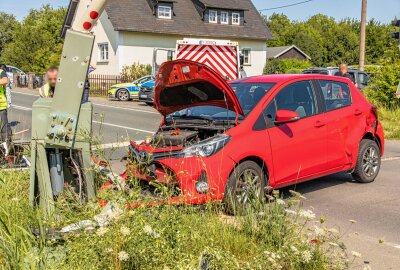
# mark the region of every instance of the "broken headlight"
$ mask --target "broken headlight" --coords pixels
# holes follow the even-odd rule
[[[203,157],[208,157],[213,155],[223,148],[230,140],[231,138],[230,136],[225,134],[221,134],[195,145],[193,145],[189,147],[182,151],[183,158],[184,157],[194,157],[198,156]]]

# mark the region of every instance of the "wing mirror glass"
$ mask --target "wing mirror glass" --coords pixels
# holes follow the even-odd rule
[[[279,125],[298,121],[300,118],[299,114],[297,112],[288,110],[278,110],[276,114],[276,120],[275,118],[274,124]]]

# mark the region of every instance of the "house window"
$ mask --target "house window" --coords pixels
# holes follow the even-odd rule
[[[217,23],[217,11],[210,10],[209,13],[209,22],[212,23]]]
[[[99,51],[98,57],[98,61],[101,62],[107,62],[109,59],[109,52],[108,43],[101,43],[99,44],[98,45],[98,53]]]
[[[251,49],[249,48],[244,48],[243,50],[242,48],[243,60],[243,64],[246,65],[251,65]]]
[[[240,25],[240,13],[232,13],[232,24],[236,25]]]
[[[220,16],[221,22],[221,24],[229,24],[229,13],[227,12],[221,12],[221,18]]]
[[[172,19],[172,8],[169,6],[164,6],[160,5],[159,7],[158,5],[158,18],[165,19]]]

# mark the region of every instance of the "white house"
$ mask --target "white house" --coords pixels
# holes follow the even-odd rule
[[[175,50],[177,41],[186,38],[200,38],[229,40],[239,42],[240,49],[244,56],[244,69],[249,76],[262,74],[266,59],[266,40],[272,39],[272,35],[256,8],[250,0],[134,0],[109,0],[108,6],[93,30],[96,37],[92,58],[92,65],[97,67],[95,73],[115,75],[120,74],[123,67],[135,63],[152,65],[154,48],[162,48]]]

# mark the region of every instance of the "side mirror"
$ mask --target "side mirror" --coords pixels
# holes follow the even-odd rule
[[[288,110],[278,110],[276,114],[276,118],[274,122],[275,125],[279,125],[289,123],[298,121],[300,118],[299,114],[296,112]]]

